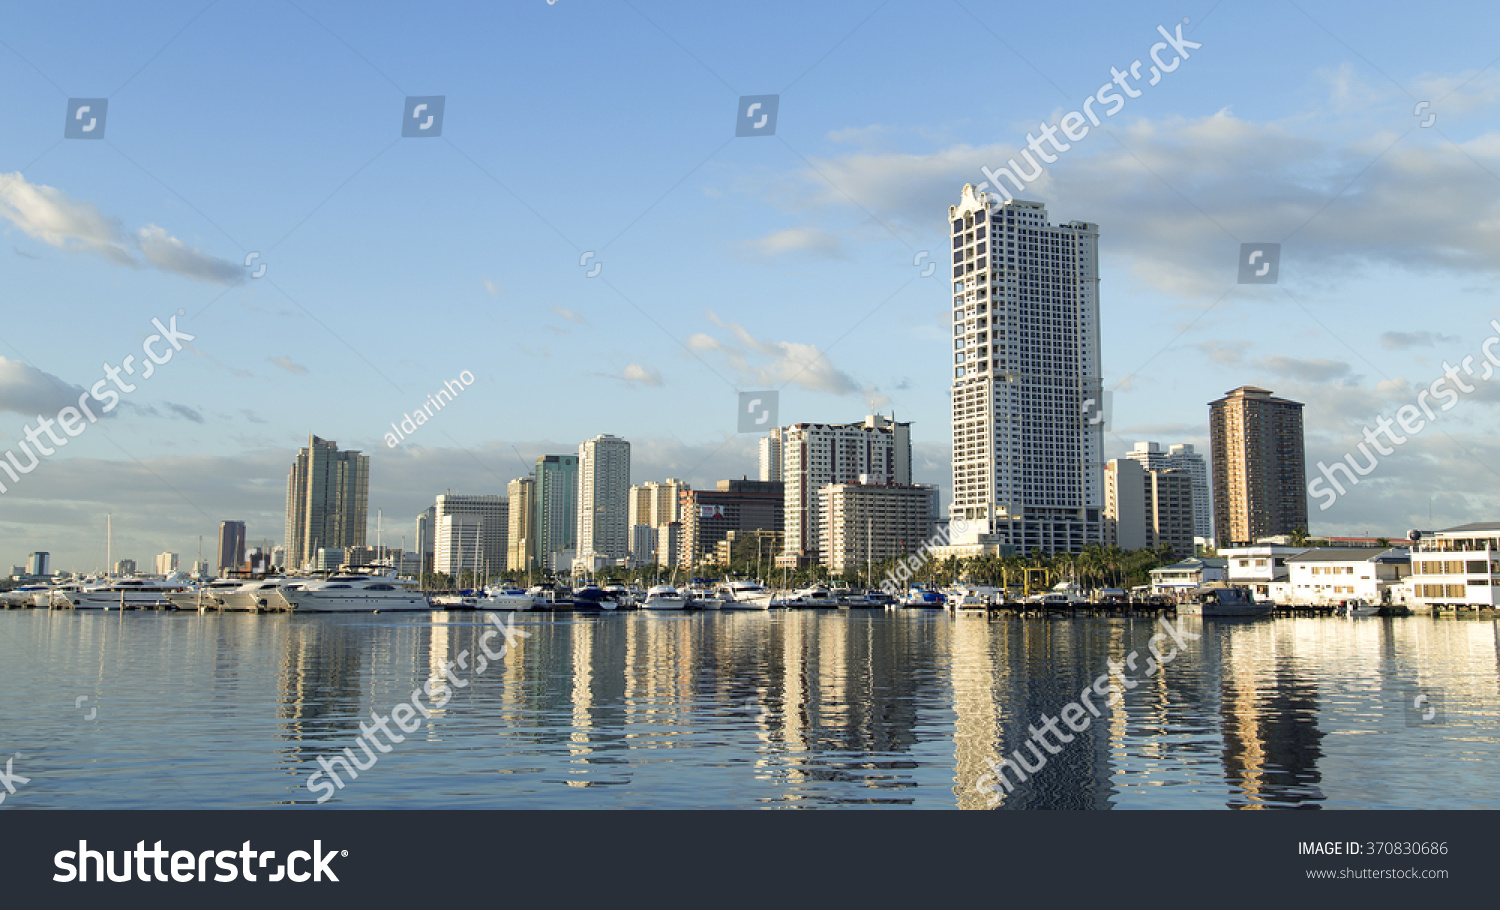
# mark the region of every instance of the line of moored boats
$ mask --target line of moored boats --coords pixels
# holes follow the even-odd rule
[[[87,610],[169,609],[191,611],[331,613],[475,610],[498,611],[731,610],[896,608],[901,607],[960,610],[986,610],[1019,605],[999,589],[960,585],[942,589],[932,585],[912,584],[899,597],[877,590],[864,591],[818,584],[792,591],[776,591],[750,579],[679,587],[661,583],[643,591],[615,584],[568,587],[547,582],[528,589],[497,587],[447,593],[424,593],[412,579],[400,578],[388,567],[364,567],[321,576],[277,575],[246,578],[231,577],[200,583],[178,578],[106,578],[58,584],[28,585],[0,594],[0,606]],[[1191,597],[1172,603],[1141,602],[1142,606],[1207,617],[1248,617],[1272,615],[1274,604],[1257,600],[1248,588],[1214,582],[1194,590]],[[1073,585],[1062,584],[1027,599],[1039,610],[1069,612],[1081,606],[1130,609],[1134,605],[1120,589],[1105,589],[1086,597]]]
[[[321,577],[292,575],[220,579],[199,583],[184,579],[104,578],[57,584],[25,585],[0,595],[0,606],[84,610],[170,609],[192,611],[336,613],[341,612],[404,612],[446,610],[558,611],[662,610],[754,610],[816,608],[952,607],[958,602],[932,586],[915,586],[899,599],[879,591],[860,591],[818,584],[791,591],[776,591],[749,579],[680,588],[663,583],[644,590],[590,583],[572,588],[550,583],[527,588],[491,587],[479,590],[429,594],[418,589],[414,580],[399,578],[391,570],[350,570]]]

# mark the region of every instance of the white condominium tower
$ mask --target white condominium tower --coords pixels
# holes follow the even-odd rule
[[[630,445],[628,441],[609,435],[599,435],[581,444],[578,454],[577,560],[622,559],[628,555],[628,537],[627,528],[630,482]]]
[[[778,566],[799,567],[819,561],[821,512],[819,490],[830,484],[864,483],[879,484],[911,484],[910,423],[899,423],[874,413],[862,423],[844,425],[803,423],[786,427],[783,432],[782,473],[784,481],[784,552],[777,560]]]
[[[1101,538],[1103,424],[1098,290],[1098,225],[1086,222],[1051,225],[1044,204],[1021,200],[1006,202],[965,184],[959,204],[949,208],[953,256],[952,300],[954,335],[952,403],[953,443],[953,501],[950,514],[956,525],[950,544],[962,547],[999,547],[1004,552],[1076,552]]]
[[[783,431],[779,428],[772,428],[767,435],[758,441],[758,479],[764,482],[782,482],[782,459]]]

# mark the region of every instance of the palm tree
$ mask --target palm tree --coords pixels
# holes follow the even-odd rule
[[[1290,537],[1291,544],[1294,546],[1302,546],[1306,545],[1309,538],[1306,528],[1297,528],[1291,532]]]

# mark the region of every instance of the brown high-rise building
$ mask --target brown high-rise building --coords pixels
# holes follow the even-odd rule
[[[1302,403],[1274,397],[1269,390],[1246,386],[1228,392],[1224,398],[1210,403],[1209,418],[1215,536],[1219,547],[1252,544],[1261,538],[1307,530],[1308,522]]]
[[[339,451],[335,442],[311,435],[308,445],[299,451],[288,476],[285,544],[287,551],[288,568],[299,569],[314,560],[319,549],[342,549],[365,546],[368,501],[369,457],[357,451]]]

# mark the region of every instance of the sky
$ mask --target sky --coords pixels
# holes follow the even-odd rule
[[[101,3],[11,4],[0,21],[0,452],[16,448],[40,417],[53,418],[149,344],[165,362],[121,379],[133,389],[0,493],[0,569],[47,549],[60,569],[103,568],[106,514],[112,515],[114,557],[210,553],[220,520],[246,520],[251,541],[281,541],[287,469],[310,433],[371,455],[370,510],[387,545],[411,541],[414,517],[440,492],[499,493],[541,455],[567,453],[600,432],[631,440],[633,483],[678,476],[697,486],[756,472],[755,435],[736,432],[739,391],[779,390],[778,422],[854,422],[874,409],[913,424],[914,480],[951,488],[948,208],[960,195],[1140,59],[1135,95],[1062,153],[1018,196],[1046,203],[1051,220],[1100,224],[1103,378],[1112,395],[1105,455],[1117,458],[1139,440],[1207,445],[1207,402],[1248,383],[1304,403],[1309,470],[1354,452],[1372,429],[1471,356],[1475,379],[1325,509],[1309,501],[1313,534],[1379,535],[1500,518],[1499,380],[1479,381],[1487,339],[1499,335],[1500,147],[1495,7],[1485,3],[1213,2],[1023,4],[975,2],[704,3],[513,0],[502,5],[198,1],[133,8]],[[394,448],[385,434],[465,370],[474,382]],[[1276,284],[1237,283],[1243,243],[1281,244]],[[64,138],[70,99],[107,99],[101,140]],[[741,96],[778,95],[774,134],[737,136]],[[440,135],[402,136],[409,96],[442,96]],[[1148,85],[1159,28],[1200,46]]]

